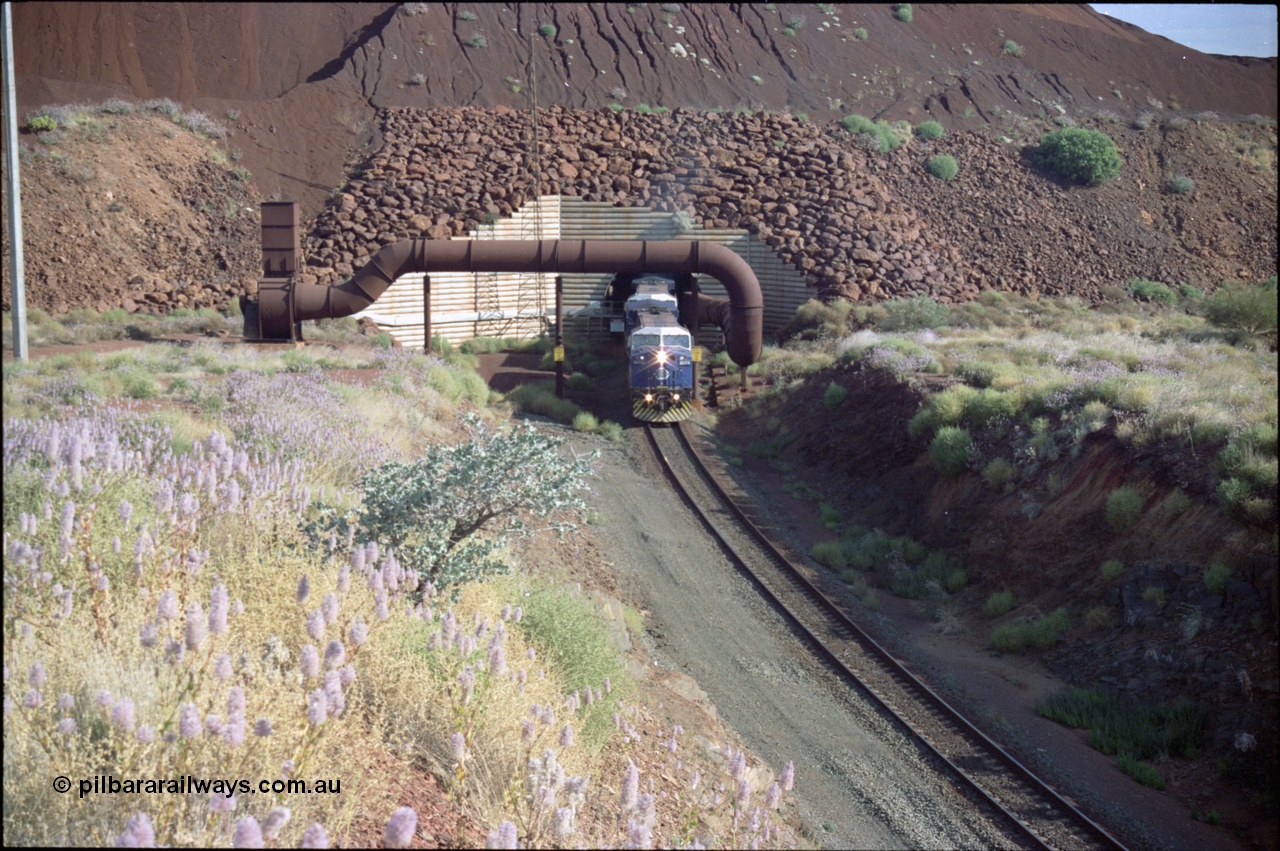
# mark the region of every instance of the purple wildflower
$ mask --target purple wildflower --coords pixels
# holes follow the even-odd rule
[[[319,674],[320,665],[318,649],[313,645],[307,645],[302,648],[301,655],[301,670],[304,676],[310,678],[317,677]]]
[[[214,668],[214,675],[220,680],[228,680],[232,678],[233,674],[233,668],[230,654],[219,654],[215,661]]]
[[[44,666],[39,662],[35,662],[30,666],[28,678],[31,686],[38,690],[42,688],[46,680],[46,672]]]
[[[237,801],[234,795],[229,796],[221,793],[215,793],[210,797],[209,806],[210,811],[216,813],[224,813],[234,811],[237,807]]]
[[[59,698],[57,702],[57,708],[65,711],[74,708],[75,704],[75,699],[70,693],[64,693]]]
[[[326,625],[332,625],[337,621],[339,614],[339,599],[337,594],[333,592],[329,592],[324,596],[321,608],[325,619]]]
[[[74,734],[77,729],[77,723],[74,718],[66,717],[59,721],[57,728],[58,732],[62,734],[69,735]]]
[[[30,709],[39,708],[42,704],[42,698],[39,691],[35,689],[29,689],[25,694],[23,700],[23,707]]]
[[[145,744],[151,744],[155,739],[155,732],[153,728],[146,725],[138,726],[135,736],[138,742]]]
[[[386,621],[390,616],[388,605],[388,596],[385,590],[379,589],[375,596],[375,614],[379,621]]]
[[[729,762],[730,773],[734,780],[741,781],[745,777],[746,765],[746,759],[744,751],[739,750],[732,755]]]
[[[412,843],[416,829],[418,816],[414,809],[407,807],[399,807],[393,814],[386,824],[384,831],[384,847],[391,848],[407,848]]]
[[[342,667],[339,672],[341,682],[344,686],[349,685],[356,680],[356,669],[351,665],[349,664]]]
[[[633,821],[628,826],[628,843],[627,847],[633,849],[646,849],[651,847],[652,841],[651,829],[649,825],[639,821]]]
[[[766,792],[765,801],[765,805],[766,809],[776,809],[779,804],[782,792],[781,788],[777,782],[770,785]]]
[[[489,668],[492,675],[497,676],[501,676],[505,673],[507,669],[504,650],[502,644],[496,640],[490,642],[488,653]],[[495,639],[498,637],[495,633]]]
[[[329,841],[327,833],[322,825],[318,823],[313,823],[304,832],[300,847],[306,849],[325,849],[329,848]]]
[[[318,642],[323,641],[325,629],[325,619],[323,614],[319,609],[315,609],[308,615],[306,627],[308,635],[314,640]]]
[[[204,613],[198,601],[194,601],[188,605],[186,610],[185,639],[185,648],[193,652],[198,651],[205,640],[206,634],[206,626],[204,620]]]
[[[330,641],[325,648],[324,659],[326,666],[331,669],[336,669],[344,664],[345,658],[345,649],[341,641],[336,639]]]
[[[212,590],[210,608],[208,618],[208,624],[210,635],[224,635],[228,630],[227,620],[230,608],[230,601],[227,589],[222,583],[217,583]]]
[[[304,574],[300,579],[297,585],[296,594],[296,600],[299,605],[303,604],[308,599],[310,592],[310,584],[308,576]]]
[[[144,813],[139,813],[130,817],[123,832],[116,837],[115,848],[150,848],[155,847],[155,841],[154,830],[149,816]]]
[[[485,845],[486,849],[519,849],[517,829],[513,822],[504,820],[497,829],[488,832]]]
[[[220,716],[214,713],[210,713],[205,720],[205,730],[208,735],[215,737],[221,737],[224,732],[224,724]]]
[[[161,593],[157,607],[158,615],[162,620],[175,620],[178,616],[178,601],[176,593],[171,589],[166,589]]]
[[[337,578],[337,589],[338,593],[346,594],[349,589],[350,581],[350,570],[348,565],[344,564],[339,570]]]
[[[95,701],[97,705],[105,709],[113,703],[113,699],[110,691],[106,689],[101,689],[96,696]]]
[[[567,723],[560,732],[559,739],[559,743],[562,748],[567,748],[572,746],[574,742],[574,737],[573,728]]]
[[[367,626],[361,618],[357,617],[353,622],[349,631],[349,639],[353,647],[358,647],[364,644],[367,639]]]
[[[466,754],[466,747],[465,738],[461,732],[454,732],[450,738],[451,755],[455,763],[464,761]]]
[[[750,784],[744,779],[739,779],[737,783],[736,803],[738,807],[745,807],[749,800],[750,796]]]
[[[262,830],[257,820],[250,815],[237,820],[233,834],[232,843],[234,848],[260,849],[264,847],[264,839]]]
[[[273,841],[277,839],[281,831],[290,819],[291,813],[288,807],[278,806],[271,809],[262,824],[262,833],[264,840]]]
[[[337,671],[326,671],[324,678],[324,688],[328,709],[328,714],[332,717],[340,717],[345,708],[345,698],[342,691],[340,677]]]
[[[307,717],[309,722],[314,726],[320,726],[325,722],[328,712],[327,698],[323,689],[315,689],[310,692],[308,696],[308,706]]]
[[[458,682],[461,689],[461,705],[467,705],[472,697],[475,684],[475,668],[469,665],[464,667],[458,677]]]
[[[272,733],[272,726],[269,718],[261,717],[255,722],[254,729],[254,734],[259,737],[269,737]]]
[[[133,733],[136,727],[134,702],[129,697],[123,697],[115,703],[111,711],[111,720],[113,724],[119,727],[127,733]]]
[[[623,812],[634,810],[637,804],[639,783],[639,769],[630,759],[623,782],[620,803],[620,807]]]
[[[191,701],[181,705],[179,717],[179,734],[184,738],[193,738],[199,735],[202,729],[201,719],[197,705]]]
[[[562,841],[570,836],[573,832],[573,810],[568,807],[560,807],[555,813],[553,820],[553,835],[558,839]]]

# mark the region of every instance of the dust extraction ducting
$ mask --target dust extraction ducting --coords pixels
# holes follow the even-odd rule
[[[257,303],[245,305],[245,336],[263,339],[289,339],[298,321],[351,316],[372,305],[399,276],[411,273],[466,272],[673,274],[698,273],[712,276],[725,287],[729,301],[698,298],[699,321],[715,322],[724,330],[728,352],[734,362],[744,367],[758,360],[762,347],[763,298],[757,277],[748,264],[732,250],[716,243],[678,240],[444,240],[410,239],[388,245],[376,253],[348,280],[336,286],[302,283],[293,279],[299,254],[296,213],[292,204],[279,204],[288,211],[263,209],[264,268],[268,277],[260,281]]]

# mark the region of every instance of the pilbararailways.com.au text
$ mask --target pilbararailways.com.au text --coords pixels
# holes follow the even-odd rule
[[[78,780],[79,797],[83,798],[90,794],[189,794],[220,794],[230,798],[238,794],[341,794],[341,779],[319,779],[312,781],[293,779],[261,780],[256,783],[246,779],[204,779],[186,775],[175,778],[135,778],[119,779],[112,775],[97,775],[89,779]]]

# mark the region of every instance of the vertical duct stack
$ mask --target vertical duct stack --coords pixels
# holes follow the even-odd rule
[[[297,202],[264,202],[261,206],[261,230],[263,265],[263,275],[258,281],[258,299],[252,303],[242,299],[245,338],[281,340],[285,339],[296,340],[301,338],[301,323],[290,321],[293,316],[294,276],[298,273],[302,260],[298,208]],[[277,313],[259,310],[258,305],[263,302],[288,305],[288,310]]]

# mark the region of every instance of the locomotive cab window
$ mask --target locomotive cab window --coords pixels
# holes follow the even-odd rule
[[[665,334],[663,337],[663,345],[670,348],[675,348],[686,349],[690,348],[690,337],[686,334]]]
[[[649,332],[651,333],[636,332],[632,337],[632,346],[659,346],[661,342],[660,334]]]

